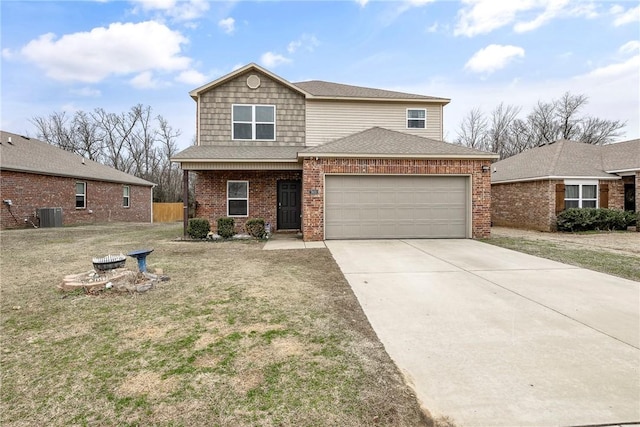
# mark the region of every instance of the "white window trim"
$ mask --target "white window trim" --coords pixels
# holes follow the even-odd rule
[[[276,141],[276,114],[277,112],[276,105],[262,104],[232,104],[231,109],[231,126],[232,140],[243,141],[255,140],[256,141]],[[235,106],[247,106],[252,107],[252,118],[251,122],[245,121],[239,121],[234,120],[234,115],[233,111]],[[255,120],[256,114],[256,107],[272,107],[274,115],[274,122],[258,122]],[[274,133],[273,131],[274,138],[270,139],[256,139],[256,124],[273,124]],[[234,126],[235,123],[251,124],[252,130],[252,139],[243,139],[235,137]]]
[[[226,196],[227,204],[227,217],[249,217],[249,181],[245,180],[227,180],[227,192]],[[229,183],[246,183],[247,189],[247,198],[229,198]],[[247,206],[246,215],[231,215],[229,212],[229,200],[246,200]]]
[[[565,206],[567,200],[572,201],[578,201],[578,208],[583,208],[583,201],[591,201],[595,200],[595,206],[597,209],[600,205],[599,200],[599,184],[598,180],[564,180],[564,185],[577,185],[579,188],[578,198],[571,198],[567,199],[565,196]],[[596,186],[596,195],[595,199],[591,198],[583,199],[583,186],[588,186],[586,185]]]
[[[74,184],[74,193],[75,191],[74,205],[76,205],[77,210],[86,209],[87,207],[87,182],[77,181]],[[84,199],[84,204],[82,207],[78,207],[76,204],[77,204],[77,196],[82,195]],[[84,193],[78,193],[76,187],[78,184],[82,184],[84,189]]]
[[[427,109],[425,108],[406,108],[406,112],[405,121],[406,129],[414,130],[417,129],[426,129],[427,121]],[[420,119],[412,118],[409,117],[409,111],[411,110],[419,110],[424,111],[424,115],[425,115],[424,119]],[[409,120],[423,120],[424,122],[424,127],[422,128],[409,127]]]
[[[123,207],[126,208],[130,208],[131,204],[130,200],[131,196],[131,191],[130,186],[126,185],[124,186],[123,187]],[[127,190],[127,196],[124,195],[124,192],[126,188]],[[128,203],[124,204],[124,200],[126,197],[127,202]]]

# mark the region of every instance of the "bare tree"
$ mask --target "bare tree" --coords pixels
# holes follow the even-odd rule
[[[63,112],[56,112],[46,117],[35,117],[31,120],[37,129],[38,137],[53,145],[103,163],[116,169],[129,173],[157,184],[154,194],[154,200],[165,202],[181,201],[182,195],[182,175],[176,165],[172,165],[169,159],[177,153],[177,140],[181,134],[179,130],[174,130],[162,116],[153,116],[151,107],[138,104],[126,112],[118,114],[108,112],[101,108],[96,108],[91,114],[78,110],[71,119]]]
[[[586,95],[574,95],[567,92],[558,99],[547,102],[539,101],[525,119],[518,118],[522,107],[506,106],[502,103],[492,111],[489,120],[485,122],[484,115],[476,108],[472,109],[462,121],[456,142],[466,146],[494,152],[505,158],[531,148],[552,143],[560,139],[568,139],[591,144],[607,144],[623,134],[622,130],[627,123],[617,120],[609,120],[580,115],[581,110],[588,102]]]
[[[487,130],[487,120],[480,108],[474,108],[464,117],[460,127],[456,141],[457,144],[477,149],[485,149]]]

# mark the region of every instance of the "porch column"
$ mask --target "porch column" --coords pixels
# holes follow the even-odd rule
[[[189,179],[188,170],[183,170],[183,236],[187,238],[188,218],[188,214],[189,192]]]

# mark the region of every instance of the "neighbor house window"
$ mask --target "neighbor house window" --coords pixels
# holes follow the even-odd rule
[[[86,207],[86,183],[84,182],[76,182],[75,187],[76,197],[75,195],[76,201],[76,209],[85,209]]]
[[[426,109],[407,109],[407,128],[426,128]]]
[[[229,217],[236,216],[244,217],[248,216],[248,181],[227,181],[227,213]]]
[[[123,189],[123,207],[127,207],[126,208],[130,207],[130,187],[128,186],[124,186]]]
[[[598,202],[597,196],[598,194],[598,185],[597,181],[565,181],[565,209],[574,208],[597,208]]]
[[[269,105],[232,105],[232,119],[233,123],[232,136],[233,140],[275,140],[275,106]]]

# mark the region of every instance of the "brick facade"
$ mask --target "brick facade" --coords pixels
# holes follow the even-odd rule
[[[200,130],[199,141],[200,145],[228,145],[232,143],[236,145],[296,145],[305,146],[305,99],[303,95],[289,88],[261,73],[253,70],[242,74],[221,85],[201,94],[198,116]],[[275,105],[276,109],[276,136],[275,141],[232,141],[232,104],[252,104]],[[257,89],[250,89],[247,85],[247,77],[253,74],[259,76],[261,83]]]
[[[303,164],[302,215],[303,237],[305,241],[319,241],[324,239],[324,174],[363,174],[418,175],[467,175],[471,176],[472,237],[478,238],[490,237],[491,193],[490,172],[482,172],[482,165],[488,162],[484,160],[423,160],[391,159],[305,158]]]
[[[256,218],[263,218],[265,222],[270,223],[273,231],[277,231],[277,183],[281,180],[301,180],[302,171],[199,171],[197,175],[195,184],[196,202],[197,200],[196,217],[209,219],[212,231],[217,230],[217,219],[227,216],[227,181],[232,180],[249,181],[249,206],[248,217],[235,217],[236,233],[245,233],[244,225],[247,219]]]
[[[556,184],[563,184],[564,180],[538,180],[534,181],[507,183],[496,183],[492,185],[491,192],[492,201],[491,212],[491,220],[493,225],[517,228],[530,229],[542,231],[556,231],[556,215],[555,211],[556,201]],[[608,207],[614,209],[624,209],[624,184],[622,180],[600,180],[599,186],[606,184],[608,188]]]
[[[34,174],[10,171],[0,171],[0,186],[3,200],[12,199],[11,211],[3,202],[1,216],[0,229],[32,227],[25,219],[34,222],[37,226],[36,209],[51,207],[62,207],[63,225],[115,222],[151,222],[151,187],[130,185],[130,208],[123,207],[123,184]],[[75,209],[75,182],[86,182],[86,209]]]

